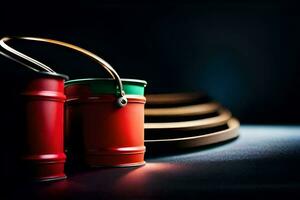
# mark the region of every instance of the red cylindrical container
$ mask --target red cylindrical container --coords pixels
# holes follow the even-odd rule
[[[26,167],[25,173],[35,180],[44,181],[62,179],[66,178],[64,171],[64,165],[66,158],[64,151],[63,132],[64,128],[64,103],[66,98],[64,94],[64,81],[65,77],[62,75],[55,75],[44,73],[39,73],[40,75],[29,80],[22,94],[24,114],[25,129],[24,138],[25,138],[22,158],[23,162]]]
[[[84,160],[86,164],[93,167],[98,166],[136,166],[144,164],[144,155],[145,151],[144,140],[144,106],[145,102],[144,91],[145,81],[126,79],[122,79],[122,81],[128,102],[125,106],[121,107],[116,104],[118,98],[116,94],[117,88],[115,80],[109,79],[80,79],[66,82],[65,93],[67,97],[66,108],[66,136],[68,140],[68,150],[71,160]]]

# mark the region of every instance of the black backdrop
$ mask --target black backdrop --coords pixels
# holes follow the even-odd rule
[[[0,36],[11,35],[18,35],[48,37],[73,43],[88,49],[96,53],[112,64],[122,77],[144,79],[148,81],[147,92],[180,92],[204,90],[211,96],[229,109],[244,123],[265,123],[288,124],[300,122],[300,101],[299,88],[300,84],[298,68],[299,63],[300,31],[300,19],[297,4],[287,1],[278,2],[264,1],[231,2],[211,1],[202,2],[194,1],[102,1],[91,2],[87,1],[65,3],[52,1],[42,1],[38,3],[20,2],[14,1],[2,2],[0,15],[1,19]],[[102,77],[107,75],[92,62],[76,53],[57,47],[32,43],[24,45],[19,42],[13,44],[30,55],[37,58],[53,67],[56,71],[67,74],[72,78],[89,77]],[[6,90],[15,90],[10,84],[21,78],[22,69],[17,65],[1,57],[0,62],[1,69],[2,98],[10,98],[5,95]]]

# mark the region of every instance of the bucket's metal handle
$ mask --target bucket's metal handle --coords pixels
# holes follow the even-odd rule
[[[0,50],[0,54],[20,64],[21,64],[30,69],[37,72],[41,72],[41,70],[35,67],[37,66],[45,71],[46,71],[52,74],[57,73],[49,67],[42,63],[20,52],[7,45],[5,42],[11,39],[7,37],[5,37],[0,40],[0,46],[5,50],[10,53],[15,55],[18,56],[18,59],[14,58],[5,52],[4,52]],[[35,65],[36,66],[29,65],[22,61],[22,59],[30,62],[30,63]]]
[[[5,37],[0,40],[0,46],[7,51],[15,55],[19,58],[28,61],[36,66],[37,66],[46,71],[53,74],[56,74],[56,72],[46,65],[20,52],[7,45],[5,42],[14,39],[27,40],[43,42],[50,43],[70,48],[90,57],[106,69],[106,71],[110,73],[110,74],[117,82],[120,92],[120,96],[118,99],[117,104],[122,107],[126,105],[127,104],[127,100],[121,79],[117,72],[114,69],[111,65],[101,58],[95,54],[87,50],[82,48],[75,45],[60,41],[51,39],[32,37]],[[17,59],[15,59],[8,55],[0,51],[1,54],[34,70],[38,72],[40,72],[40,70],[36,69],[37,68],[28,65]]]

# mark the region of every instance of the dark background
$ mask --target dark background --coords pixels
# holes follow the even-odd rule
[[[299,69],[300,25],[299,8],[296,3],[288,1],[275,2],[267,1],[230,1],[224,2],[216,1],[105,1],[86,1],[65,3],[52,1],[41,1],[35,4],[27,1],[20,3],[16,1],[2,2],[0,15],[1,19],[0,36],[13,35],[47,37],[73,43],[90,50],[108,61],[119,73],[121,77],[143,79],[148,81],[147,93],[171,92],[205,91],[211,96],[229,109],[244,123],[299,124],[300,120]],[[68,74],[71,78],[94,77],[108,76],[97,65],[86,58],[69,50],[49,45],[33,43],[18,43],[10,43],[32,56],[48,64],[58,72]],[[0,57],[2,96],[9,99],[5,93],[9,90],[14,90],[10,83],[22,78],[23,69],[7,59]]]

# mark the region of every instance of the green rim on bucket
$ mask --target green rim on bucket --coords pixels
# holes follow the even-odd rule
[[[115,80],[110,78],[88,78],[86,79],[78,79],[70,80],[65,82],[65,87],[67,87],[73,85],[79,85],[77,84],[84,85],[88,85],[90,88],[93,94],[118,94],[119,90]],[[147,84],[147,82],[143,80],[131,79],[121,79],[126,95],[139,95],[143,96],[144,94],[144,88]]]

